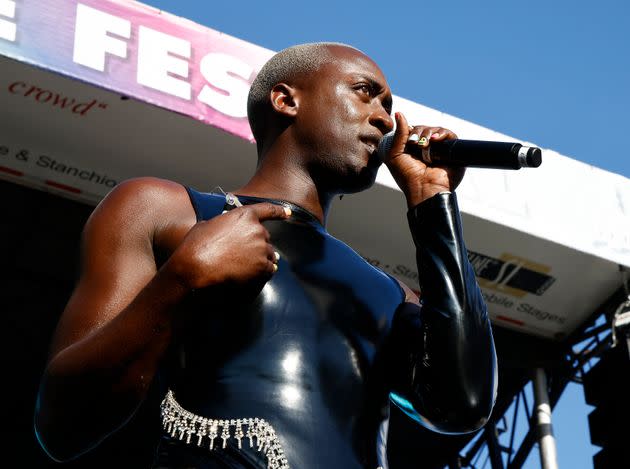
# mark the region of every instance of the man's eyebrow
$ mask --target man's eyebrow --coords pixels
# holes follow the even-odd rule
[[[372,88],[379,90],[379,92],[383,90],[384,88],[383,84],[371,77],[366,75],[361,75],[361,78],[368,82]]]

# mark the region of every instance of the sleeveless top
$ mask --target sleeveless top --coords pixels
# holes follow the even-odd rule
[[[354,469],[377,466],[377,452],[383,453],[384,441],[377,442],[379,426],[387,416],[388,394],[383,377],[390,364],[380,352],[396,311],[404,302],[404,293],[397,281],[371,265],[347,245],[330,235],[317,219],[307,211],[288,202],[239,196],[243,205],[269,201],[292,208],[291,219],[263,222],[271,237],[271,243],[280,254],[279,269],[263,287],[245,291],[195,291],[185,306],[186,324],[177,332],[167,373],[169,384],[181,406],[192,413],[214,419],[263,418],[273,426],[291,468]],[[259,453],[244,447],[241,451],[229,443],[227,448],[210,451],[164,437],[159,450],[156,467],[204,467],[262,468],[267,465]],[[199,222],[222,214],[226,200],[223,195],[202,193],[187,189]]]

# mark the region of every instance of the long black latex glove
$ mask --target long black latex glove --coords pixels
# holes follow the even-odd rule
[[[440,193],[408,211],[408,220],[416,247],[421,293],[421,306],[409,303],[402,304],[395,314],[389,339],[390,355],[395,365],[390,368],[390,398],[408,415],[433,430],[443,433],[463,433],[477,430],[487,422],[496,399],[497,375],[496,356],[490,322],[485,305],[464,245],[460,216],[455,193]]]

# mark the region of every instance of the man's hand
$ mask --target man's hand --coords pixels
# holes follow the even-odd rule
[[[269,203],[260,203],[237,208],[207,221],[199,222],[193,226],[165,265],[187,288],[194,289],[220,284],[245,285],[253,281],[268,280],[277,269],[278,255],[271,244],[269,232],[263,227],[262,222],[269,220],[282,220],[288,218],[291,212],[289,208]]]
[[[428,166],[420,160],[405,152],[406,144],[418,145],[424,149],[429,149],[431,142],[447,139],[456,139],[457,135],[451,131],[441,127],[419,126],[410,126],[402,113],[398,112],[395,115],[397,125],[390,151],[384,161],[407,199],[408,206],[413,207],[436,194],[445,191],[453,191],[459,184],[464,176],[465,168],[457,168],[441,166]]]

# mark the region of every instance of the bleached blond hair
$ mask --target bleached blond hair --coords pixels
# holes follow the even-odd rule
[[[275,85],[282,82],[290,83],[300,76],[318,71],[321,66],[334,60],[334,55],[330,50],[330,46],[337,46],[355,48],[346,44],[331,42],[318,42],[297,45],[285,49],[275,54],[262,68],[253,82],[249,91],[247,105],[247,113],[251,129],[260,149],[260,143],[267,129],[267,114],[270,109],[270,93]]]

